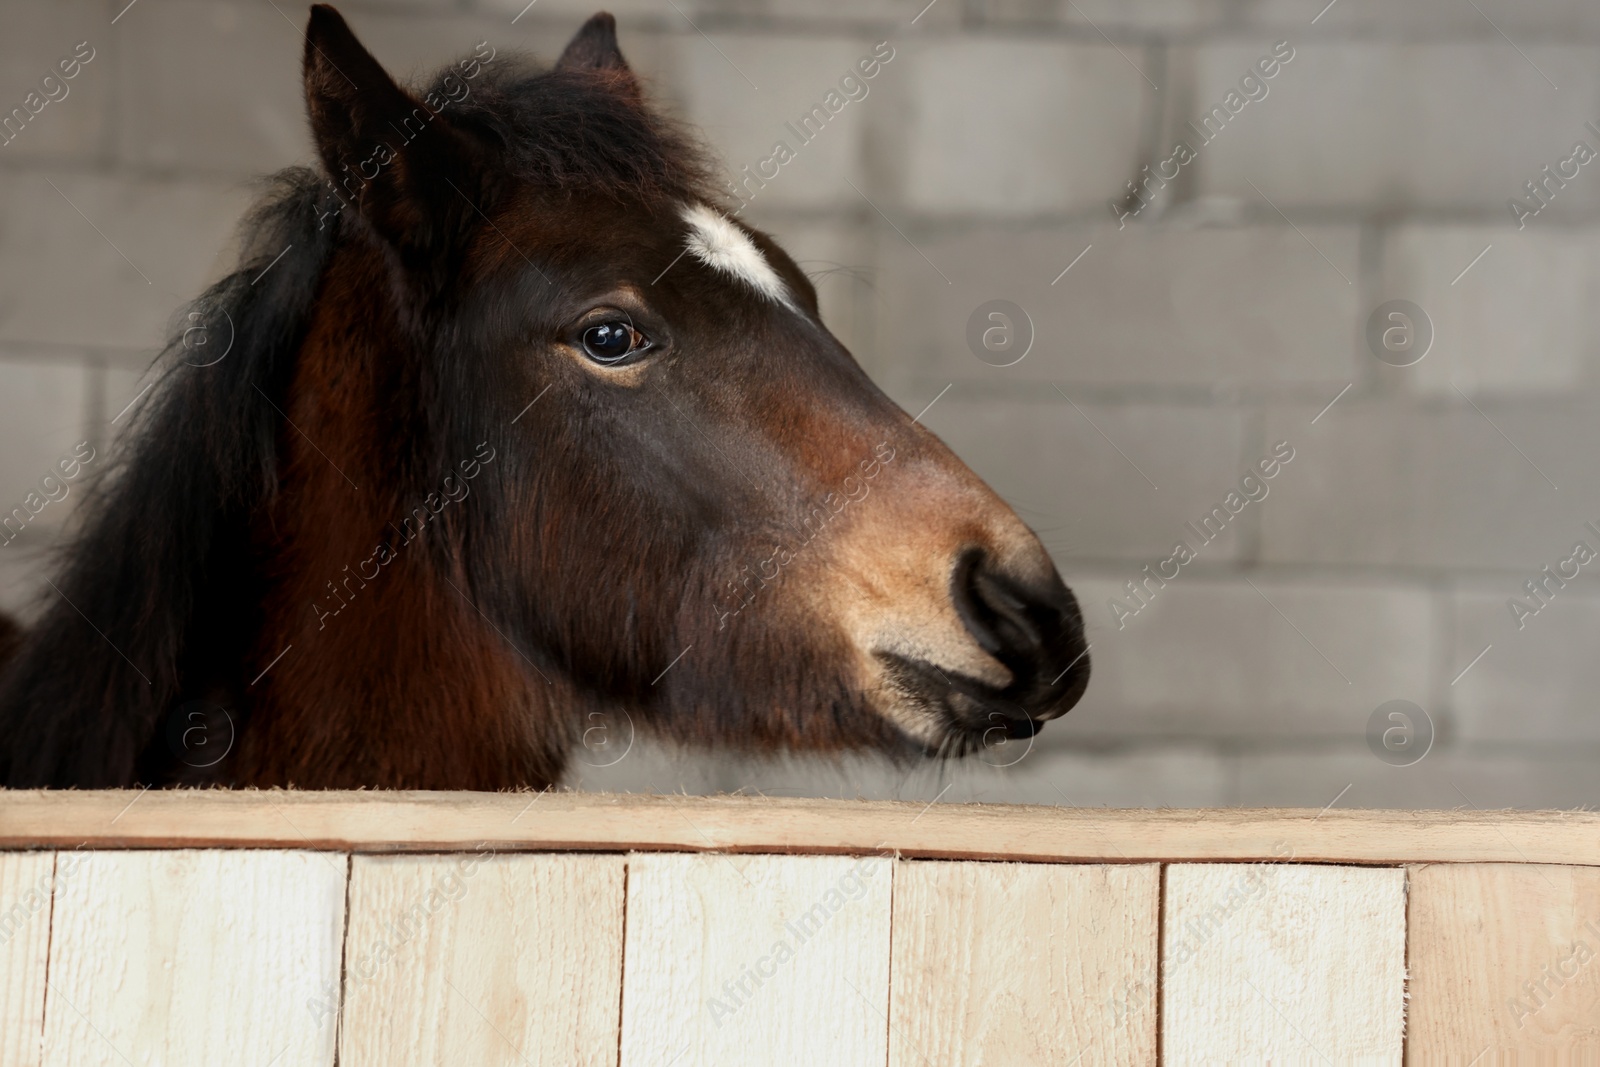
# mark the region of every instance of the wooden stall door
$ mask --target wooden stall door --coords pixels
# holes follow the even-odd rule
[[[45,985],[53,887],[57,858],[54,852],[0,852],[0,1067],[39,1067],[45,1003]]]
[[[1460,864],[1416,867],[1411,870],[1410,931],[1411,1000],[1408,1050],[1415,1063],[1478,1062],[1484,1064],[1538,1059],[1541,1063],[1558,1053],[1562,1062],[1600,1062],[1600,868],[1522,864]]]
[[[621,983],[625,859],[620,855],[524,854],[494,857],[471,852],[436,856],[357,856],[352,867],[345,963],[345,1003],[340,1062],[343,1067],[379,1067],[471,1064],[475,1067],[615,1067]]]
[[[796,1064],[826,1064],[830,1067],[883,1067],[887,1058],[892,860],[881,858],[700,854],[635,854],[629,860],[622,1024],[622,1067],[705,1067],[738,1064],[744,1067],[789,1067]]]
[[[1205,1065],[1229,1062],[1401,1064],[1403,1051],[1406,937],[1405,870],[1269,864],[1184,864],[1167,867],[1162,960],[1163,977],[1162,1034],[1163,1063],[1175,1065]]]
[[[44,1034],[43,1067],[125,1067],[129,1064],[160,1064],[164,1067],[213,1067],[218,1064],[290,1064],[320,1067],[333,1064],[347,857],[334,852],[188,851],[105,851],[83,856],[81,869],[57,880],[51,939]]]
[[[980,862],[903,861],[895,873],[890,1067],[958,1064],[968,1067],[1021,1067],[1068,1064],[1143,1065],[1155,1063],[1160,868],[1155,865],[1057,865]]]

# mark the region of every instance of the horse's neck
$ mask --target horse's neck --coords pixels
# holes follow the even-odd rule
[[[339,583],[337,600],[320,575],[341,571],[326,554],[276,587],[254,659],[265,665],[282,656],[255,688],[264,689],[240,759],[244,777],[256,784],[292,784],[309,787],[370,785],[400,788],[502,788],[524,784],[543,786],[559,776],[559,746],[549,735],[555,700],[531,684],[503,642],[459,592],[431,578],[415,543],[368,582],[352,579]]]
[[[471,601],[471,591],[461,571],[442,562],[439,528],[406,526],[406,517],[422,502],[382,488],[393,444],[375,440],[372,387],[380,360],[394,357],[357,343],[370,333],[325,311],[312,323],[285,407],[294,426],[284,434],[285,474],[261,551],[270,589],[252,659],[266,673],[246,688],[253,715],[236,770],[246,782],[307,786],[365,785],[418,788],[492,788],[548,784],[558,776],[566,740],[555,716],[567,698],[535,673]]]

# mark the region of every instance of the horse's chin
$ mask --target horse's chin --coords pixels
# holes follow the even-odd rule
[[[881,651],[874,654],[883,673],[883,684],[878,687],[880,711],[926,756],[940,758],[966,755],[1008,740],[1031,739],[1051,720],[1068,712],[1082,696],[1088,681],[1088,669],[1073,673],[1056,694],[1016,693],[927,661]]]

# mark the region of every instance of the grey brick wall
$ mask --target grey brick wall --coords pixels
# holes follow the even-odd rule
[[[1584,141],[1599,151],[1600,8],[1583,0],[1413,0],[935,0],[618,0],[625,49],[660,101],[700,126],[734,175],[770,153],[772,142],[881,39],[896,50],[871,87],[751,201],[747,215],[779,236],[818,279],[827,320],[892,395],[914,411],[951,386],[925,418],[1039,530],[1088,610],[1096,676],[1084,704],[1030,747],[1002,746],[962,765],[886,768],[872,761],[766,763],[638,745],[611,768],[625,731],[576,767],[572,785],[1117,804],[1576,806],[1599,801],[1600,587],[1585,573],[1519,629],[1505,602],[1599,521],[1600,161],[1545,187],[1548,204],[1519,228],[1507,204]],[[105,447],[178,305],[218,271],[256,175],[310,158],[297,85],[302,7],[258,0],[12,0],[0,14],[0,110],[9,109],[82,40],[95,50],[69,88],[0,150],[0,500],[17,503],[79,439]],[[344,9],[392,70],[420,73],[480,39],[550,59],[595,0],[352,0]],[[1107,604],[1207,511],[1279,440],[1293,444],[1295,460],[1135,616],[1119,620]],[[51,506],[0,554],[0,606],[26,612],[79,493]],[[1433,322],[1432,350],[1410,368],[1379,363],[1365,341],[1368,315],[1392,298],[1417,302]],[[990,367],[967,349],[967,318],[991,298],[1020,304],[1033,324],[1033,347],[1019,364]],[[1368,749],[1369,718],[1392,699],[1414,701],[1432,721],[1432,746],[1414,766],[1391,766]],[[1267,79],[1239,83],[1282,40],[1294,53]],[[1228,120],[1203,144],[1192,127],[1220,105]],[[1179,139],[1195,151],[1171,174]]]

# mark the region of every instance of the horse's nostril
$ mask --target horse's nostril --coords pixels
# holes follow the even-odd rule
[[[1025,584],[1003,572],[982,549],[971,548],[960,555],[953,576],[951,597],[958,614],[975,643],[1009,669],[1012,681],[997,694],[1016,703],[1030,719],[1040,721],[1065,714],[1083,694],[1089,670],[1081,613],[1071,592],[1052,571],[1048,582]]]
[[[982,549],[967,549],[958,561],[953,580],[952,599],[965,626],[979,646],[1009,666],[1014,657],[1038,655],[1047,640],[1046,633],[1059,628],[1060,608],[1033,597],[1015,583],[997,573]]]

